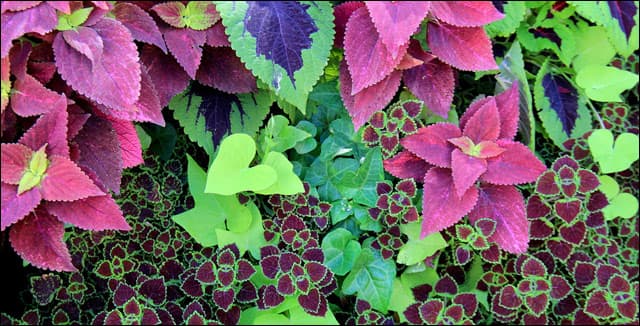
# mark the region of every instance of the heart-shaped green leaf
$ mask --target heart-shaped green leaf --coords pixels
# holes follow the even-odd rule
[[[579,86],[585,89],[587,96],[593,100],[605,102],[621,102],[620,94],[624,91],[631,88],[638,83],[639,75],[613,67],[596,65],[589,65],[579,70],[576,75],[576,81]]]
[[[217,156],[208,172],[205,192],[226,195],[232,195],[244,191],[252,191],[256,192],[267,189],[275,183],[279,173],[272,167],[262,164],[251,167],[249,165],[255,156],[256,150],[256,146],[254,140],[249,135],[240,133],[231,135],[224,139],[221,144]]]
[[[266,166],[271,167],[277,173],[277,181],[265,189],[258,190],[254,191],[259,194],[275,194],[292,195],[298,193],[304,192],[304,187],[300,179],[293,171],[293,166],[282,153],[276,152],[268,152],[266,155],[262,163]]]
[[[593,130],[591,135],[588,139],[588,144],[595,161],[599,163],[601,172],[606,174],[616,172],[623,171],[629,168],[639,157],[639,141],[638,136],[630,133],[624,133],[618,136],[614,146],[613,135],[610,130],[604,129]]]
[[[447,243],[438,231],[420,240],[420,236],[421,222],[413,222],[415,223],[404,224],[400,226],[401,231],[407,235],[409,240],[400,250],[397,257],[397,262],[406,265],[412,265],[422,261],[427,257],[434,254],[437,251],[447,246]]]
[[[604,215],[606,220],[612,220],[618,217],[625,218],[629,218],[635,215],[639,206],[637,198],[631,194],[627,193],[620,193],[620,188],[616,180],[606,175],[599,177],[601,184],[599,188],[606,196],[609,201],[609,205],[602,209]]]

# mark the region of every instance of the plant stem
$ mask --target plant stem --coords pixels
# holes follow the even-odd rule
[[[602,119],[597,111],[594,106],[588,98],[586,100],[587,105],[591,108],[601,127],[602,129],[606,129],[606,128]]]

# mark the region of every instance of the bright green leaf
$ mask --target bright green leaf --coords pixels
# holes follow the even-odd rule
[[[248,202],[247,207],[252,215],[251,224],[248,229],[243,232],[234,232],[225,230],[221,228],[214,229],[218,239],[218,245],[222,247],[229,244],[236,244],[242,256],[247,250],[248,250],[255,259],[260,259],[260,248],[267,244],[264,238],[264,230],[262,217],[258,208],[253,202]]]
[[[373,309],[386,313],[388,309],[389,303],[393,288],[393,282],[395,278],[396,268],[395,263],[391,260],[384,260],[378,252],[368,248],[363,248],[358,258],[351,271],[344,280],[342,287],[342,292],[348,295],[356,293],[358,298],[368,301],[371,305]]]
[[[595,161],[599,163],[601,173],[612,173],[627,170],[639,157],[639,140],[638,136],[630,133],[624,133],[618,136],[614,145],[613,136],[610,130],[604,129],[599,129],[593,131],[587,141],[591,152]]]
[[[615,50],[607,38],[606,30],[601,26],[589,26],[585,24],[579,24],[576,33],[576,55],[573,59],[572,65],[575,70],[578,71],[587,66],[592,65],[605,66],[612,60],[616,52]]]
[[[136,124],[135,126],[138,137],[140,141],[141,147],[143,151],[149,148],[150,144],[151,144],[152,140],[148,133],[139,125]]]
[[[412,265],[422,261],[427,257],[432,255],[437,251],[447,246],[447,242],[444,240],[439,232],[434,233],[420,240],[420,234],[421,226],[420,222],[413,222],[415,223],[404,224],[400,226],[402,232],[406,234],[409,239],[400,250],[397,257],[397,262],[406,265]]]
[[[60,31],[72,30],[81,25],[87,20],[89,16],[93,9],[93,7],[85,7],[87,8],[82,8],[75,11],[68,15],[58,11],[58,24],[55,28]]]
[[[268,152],[262,162],[262,165],[272,168],[276,173],[277,178],[275,183],[268,187],[260,190],[255,190],[256,193],[261,194],[274,194],[291,195],[304,192],[304,187],[302,182],[299,178],[293,171],[293,166],[282,153],[276,152]]]
[[[353,240],[353,236],[350,232],[343,228],[337,228],[326,235],[322,241],[322,249],[325,256],[324,264],[332,270],[337,275],[341,276],[347,274],[353,266],[361,251],[361,247],[359,242]]]
[[[215,7],[211,1],[189,1],[183,13],[184,21],[186,26],[192,29],[197,30],[206,30],[217,22],[220,18],[220,16],[215,9]]]
[[[578,71],[576,75],[576,81],[579,86],[585,89],[587,96],[593,100],[605,102],[622,102],[620,95],[623,91],[631,88],[638,83],[639,75],[613,67],[596,65],[589,65]]]

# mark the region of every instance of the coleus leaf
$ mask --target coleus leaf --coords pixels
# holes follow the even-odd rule
[[[59,155],[63,157],[69,157],[69,147],[67,137],[67,133],[68,115],[66,98],[63,96],[55,103],[53,107],[49,108],[49,112],[42,115],[30,129],[25,132],[19,140],[19,143],[25,145],[35,151],[39,149],[46,144],[47,146],[46,151],[47,155]]]
[[[419,157],[406,150],[405,150],[388,159],[383,162],[385,170],[394,176],[401,179],[406,179],[411,178],[418,182],[422,182],[424,180],[424,176],[432,166],[427,162]]]
[[[161,28],[167,47],[180,65],[184,70],[192,79],[196,79],[196,73],[200,64],[202,56],[202,47],[206,41],[206,32],[202,31],[198,31],[187,28],[180,29],[171,27],[161,27]]]
[[[0,219],[2,230],[25,217],[35,209],[42,200],[42,196],[38,188],[33,188],[19,195],[18,194],[18,187],[15,185],[10,185],[3,182],[1,184],[1,207],[2,219]]]
[[[185,89],[189,85],[190,77],[179,64],[173,56],[163,53],[156,47],[148,45],[143,45],[140,51],[140,60],[147,67],[147,71],[157,93],[159,102],[161,108],[167,106],[172,97]],[[142,87],[144,87],[144,72],[142,78]]]
[[[122,168],[128,168],[136,166],[144,162],[142,155],[142,149],[139,136],[133,123],[129,121],[108,118],[112,126],[116,133],[122,158]]]
[[[502,19],[505,15],[498,11],[490,1],[467,1],[445,2],[435,1],[432,2],[430,12],[440,20],[445,22],[451,25],[465,27],[477,27],[491,23],[498,20]]]
[[[624,57],[631,55],[637,49],[639,44],[638,37],[638,28],[639,24],[638,17],[638,6],[637,2],[615,1],[607,1],[609,2],[598,3],[602,20],[600,23],[604,25],[607,30],[609,39],[616,49],[616,51]]]
[[[216,7],[220,14],[232,47],[240,58],[252,72],[270,87],[277,95],[298,108],[301,112],[305,112],[308,95],[314,85],[322,74],[327,63],[332,44],[333,32],[333,18],[331,6],[327,3],[293,2],[234,2],[216,2]]]
[[[462,197],[470,187],[472,187],[478,179],[487,169],[487,164],[485,159],[471,156],[464,153],[458,149],[455,149],[452,153],[452,160],[451,167],[454,186],[458,197]]]
[[[489,240],[498,244],[504,250],[515,254],[527,252],[529,238],[529,225],[526,217],[523,197],[515,187],[511,186],[503,186],[486,184],[482,184],[479,188],[478,202],[474,209],[469,213],[469,218],[472,223],[481,218],[486,217],[493,217],[497,222],[495,231]]]
[[[13,40],[27,33],[32,32],[38,33],[43,35],[53,30],[57,26],[58,18],[55,9],[47,4],[42,3],[32,8],[20,11],[8,11],[2,13],[1,28],[0,56],[3,58],[7,56],[12,45]]]
[[[33,150],[26,146],[21,144],[14,144],[2,143],[1,148],[2,158],[1,181],[4,183],[15,185],[19,184],[21,178],[26,169],[28,168],[33,154]]]
[[[53,47],[58,71],[61,75],[75,90],[99,103],[115,109],[125,110],[136,102],[140,94],[140,67],[137,50],[131,34],[128,29],[115,19],[103,18],[90,27],[79,27],[83,32],[78,32],[71,30],[60,33],[54,38]],[[98,44],[102,44],[103,48],[100,52]],[[83,49],[79,53],[78,49]]]
[[[342,49],[343,48],[344,36],[346,25],[353,12],[365,5],[364,2],[358,1],[349,1],[340,4],[334,7],[334,16],[335,32],[334,47]]]
[[[367,8],[360,8],[352,14],[346,26],[344,45],[345,47],[345,58],[352,81],[352,87],[350,91],[350,95],[354,95],[366,88],[377,83],[382,80],[390,74],[400,62],[406,51],[408,43],[402,45],[397,56],[393,57],[382,41],[370,16]]]
[[[64,230],[64,224],[44,211],[38,210],[25,218],[12,227],[9,237],[12,246],[17,253],[26,260],[38,268],[48,269],[56,271],[77,271],[77,269],[73,266],[69,252],[63,240]]]
[[[1,5],[1,13],[5,13],[7,11],[22,11],[36,6],[43,2],[44,1],[6,1],[8,2],[3,2]]]
[[[205,30],[210,27],[218,21],[220,17],[213,4],[205,2],[188,2],[186,6],[182,3],[177,1],[162,3],[152,6],[151,10],[155,11],[161,19],[170,25],[177,28],[182,28],[187,27],[196,30]]]
[[[476,71],[497,69],[498,67],[494,59],[490,40],[486,33],[482,27],[458,27],[441,23],[442,24],[429,23],[428,28],[428,43],[431,50],[439,59],[461,70],[470,71]]]
[[[366,1],[365,4],[381,40],[389,52],[392,58],[395,58],[402,53],[401,49],[408,42],[410,37],[416,30],[429,11],[432,3],[426,1],[413,3],[405,2],[379,1]]]
[[[487,171],[481,176],[481,180],[498,185],[510,185],[533,182],[546,170],[545,165],[533,154],[529,148],[520,143],[507,140],[498,140],[497,145],[506,150],[497,156],[487,159]]]
[[[0,103],[0,113],[3,113],[9,101],[9,96],[12,84],[10,77],[11,66],[9,56],[2,58],[0,62],[1,66],[0,76],[1,78],[0,85],[1,89],[0,98],[1,102]]]
[[[446,119],[453,100],[453,92],[455,85],[454,75],[453,70],[450,65],[444,63],[435,58],[416,67],[406,70],[403,74],[403,80],[406,86],[418,99],[422,100],[429,109],[436,114]]]
[[[49,201],[73,201],[94,196],[100,196],[104,194],[93,182],[75,163],[64,157],[54,155],[50,157],[50,163],[45,176],[42,180],[40,189],[43,199]]]
[[[62,202],[49,202],[44,205],[49,213],[55,216],[63,222],[72,224],[83,229],[98,231],[110,229],[111,230],[120,230],[127,231],[131,229],[123,216],[122,212],[119,207],[109,194],[104,196],[96,196],[74,201],[70,203]]]
[[[205,47],[203,58],[196,76],[197,80],[204,85],[219,89],[224,92],[236,94],[239,93],[249,93],[257,90],[256,80],[252,73],[244,67],[245,66],[230,47]]]
[[[449,139],[461,137],[462,133],[456,125],[449,123],[436,123],[424,128],[420,128],[417,133],[406,137],[401,140],[401,145],[414,154],[423,159],[431,164],[441,167],[451,167],[451,153],[456,147],[447,140]]]
[[[161,33],[152,17],[145,11],[136,5],[131,3],[125,3],[121,2],[116,4],[112,12],[117,20],[121,22],[131,33],[134,39],[140,41],[150,44],[155,45],[165,53],[167,53],[167,49]]]

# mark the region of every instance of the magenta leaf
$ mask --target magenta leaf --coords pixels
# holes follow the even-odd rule
[[[534,315],[539,316],[546,310],[549,302],[549,297],[547,293],[542,293],[535,296],[527,296],[525,299],[525,303],[526,305]]]
[[[178,28],[182,28],[186,26],[185,22],[183,18],[183,13],[185,10],[185,6],[181,2],[175,1],[157,4],[150,9],[155,11],[162,20],[168,24],[174,27]]]
[[[98,179],[97,183],[107,189],[119,193],[120,183],[122,176],[123,162],[120,154],[120,145],[118,141],[118,137],[112,125],[108,120],[100,118],[96,116],[91,116],[74,140],[80,151],[80,156],[77,162],[82,169],[92,171]]]
[[[402,146],[417,156],[434,165],[441,167],[451,167],[451,154],[455,147],[448,139],[461,137],[462,133],[456,125],[449,123],[436,123],[424,128],[418,129],[417,133],[406,137],[401,140]]]
[[[433,167],[425,176],[424,181],[423,216],[421,239],[433,233],[444,229],[456,223],[475,206],[478,199],[478,191],[476,187],[472,187],[462,196],[458,196],[455,191],[453,180],[449,169]]]
[[[401,75],[401,71],[394,71],[389,75],[377,83],[362,90],[355,95],[351,95],[349,91],[352,84],[351,76],[344,60],[340,67],[340,94],[347,109],[352,119],[354,125],[354,129],[357,130],[368,121],[371,116],[377,111],[383,109],[391,100],[396,93],[400,85]]]
[[[36,211],[17,223],[12,227],[9,235],[9,239],[14,250],[24,259],[39,268],[57,271],[77,271],[77,269],[73,266],[69,252],[63,240],[64,230],[64,224],[54,217],[43,211]]]
[[[418,99],[422,100],[431,111],[444,118],[446,118],[450,109],[453,99],[453,93],[455,85],[454,75],[451,66],[440,61],[435,59],[408,70],[403,73],[403,80],[406,86]]]
[[[205,30],[206,34],[206,44],[212,47],[230,47],[231,45],[228,39],[228,37],[225,33],[225,29],[223,23],[216,23],[212,27]]]
[[[68,37],[63,37],[63,33],[56,35],[53,44],[54,52],[59,73],[75,90],[103,105],[116,109],[125,110],[136,102],[140,94],[140,65],[138,61],[138,53],[131,34],[126,27],[116,20],[107,18],[103,18],[90,27],[101,40],[104,48],[100,57],[86,58],[86,52],[81,53],[76,50],[80,45],[72,46],[65,39],[73,38],[75,34],[64,34]],[[86,40],[75,38],[76,43],[86,44]]]
[[[556,275],[552,275],[550,279],[551,281],[551,289],[550,296],[555,300],[559,300],[565,298],[573,289],[569,283],[564,277]]]
[[[488,24],[503,18],[504,14],[497,10],[491,2],[487,1],[457,1],[453,2],[439,1],[433,1],[431,7],[431,13],[435,15],[438,19],[452,25],[466,27],[476,27]]]
[[[58,20],[56,10],[47,4],[41,4],[34,7],[22,11],[12,12],[3,12],[1,16],[1,25],[0,56],[3,58],[8,55],[12,45],[12,41],[27,33],[32,32],[38,33],[43,35],[51,31],[56,27]]]
[[[0,219],[1,225],[1,229],[4,231],[7,227],[23,218],[33,211],[41,201],[42,197],[39,190],[37,188],[33,188],[19,195],[17,193],[17,186],[7,184],[3,182],[1,184],[1,210],[2,218]]]
[[[193,30],[188,28],[179,29],[171,27],[163,28],[163,34],[167,47],[180,65],[192,79],[196,79],[196,73],[200,64],[202,56],[202,47],[206,41],[206,32]]]
[[[64,157],[54,155],[49,157],[50,163],[45,176],[42,180],[40,189],[43,199],[50,201],[73,201],[93,196],[102,196],[104,194],[93,182],[75,163]]]
[[[65,31],[61,33],[63,38],[67,44],[90,60],[92,65],[99,65],[102,59],[102,55],[104,50],[104,44],[102,39],[94,29],[86,27],[80,26],[72,30]]]
[[[408,42],[411,35],[415,33],[420,24],[427,14],[431,3],[426,1],[417,2],[367,1],[365,4],[382,42],[390,54],[392,58],[396,58],[401,52],[402,47]]]
[[[487,171],[482,175],[481,180],[497,185],[518,184],[532,182],[536,180],[546,169],[545,165],[532,153],[528,147],[520,143],[507,140],[498,140],[497,144],[506,150],[499,156],[487,159]]]
[[[189,85],[190,77],[172,56],[163,53],[156,47],[148,45],[143,45],[140,54],[142,63],[148,68],[147,70],[158,96],[159,102],[161,108],[167,105],[173,96],[184,90]],[[144,71],[142,77],[144,79]]]
[[[152,17],[147,12],[143,10],[135,4],[121,2],[116,4],[112,12],[117,20],[121,22],[131,33],[134,39],[136,40],[155,45],[167,53],[167,49],[161,33]]]
[[[366,8],[359,8],[352,14],[347,23],[346,27],[344,44],[345,48],[345,59],[348,65],[348,69],[353,82],[351,89],[346,91],[351,95],[354,95],[366,88],[377,83],[387,77],[401,61],[407,48],[407,43],[399,50],[399,54],[395,59],[391,54],[381,40],[373,22]]]
[[[67,137],[68,114],[66,97],[62,96],[55,104],[55,106],[51,108],[49,112],[39,117],[35,124],[20,138],[19,143],[31,148],[35,151],[39,149],[46,144],[47,146],[46,151],[47,155],[59,155],[65,157],[69,157],[69,149]]]
[[[24,173],[25,169],[27,169],[33,153],[33,150],[28,147],[21,144],[12,144],[2,143],[1,148],[1,182],[13,185],[18,185]]]
[[[253,75],[245,66],[230,47],[205,47],[202,61],[198,70],[196,77],[199,82],[205,85],[216,88],[224,92],[236,94],[241,93],[249,93],[257,90],[256,78]]]
[[[48,5],[66,14],[71,14],[71,10],[70,1],[47,1],[47,5]]]
[[[144,161],[142,157],[142,150],[139,138],[134,125],[133,122],[109,118],[112,126],[116,133],[121,153],[122,163],[122,168],[128,168],[136,166],[143,163]]]
[[[334,16],[335,32],[334,47],[342,49],[343,47],[344,37],[346,25],[353,12],[365,5],[364,2],[358,1],[348,1],[334,7]]]
[[[498,138],[512,140],[515,136],[518,130],[519,116],[520,113],[519,108],[519,87],[517,82],[514,82],[509,89],[495,96],[495,98],[500,118],[500,134]]]
[[[463,135],[468,137],[476,144],[482,141],[493,141],[497,140],[500,133],[500,117],[495,99],[491,98],[476,111],[473,114],[465,125],[463,131]]]
[[[589,170],[580,169],[578,170],[579,180],[579,186],[578,191],[584,194],[589,193],[597,189],[600,184],[600,182],[596,174]]]
[[[421,182],[424,180],[424,176],[432,166],[428,163],[410,152],[405,150],[397,154],[393,157],[384,161],[384,169],[397,178],[404,179],[412,178],[417,182]]]
[[[481,218],[488,217],[496,220],[496,230],[489,240],[498,244],[504,250],[515,254],[527,252],[529,238],[529,225],[525,214],[524,201],[519,191],[514,186],[506,186],[486,184],[481,184],[479,189],[478,202],[474,209],[469,214],[469,218],[472,223]]]
[[[70,223],[83,229],[96,231],[107,230],[120,230],[127,231],[131,229],[124,218],[122,212],[110,195],[96,196],[78,200],[69,203],[65,202],[48,202],[44,205],[48,211],[62,221],[66,223]]]
[[[1,10],[0,11],[1,13],[5,13],[7,11],[22,11],[36,6],[43,2],[44,1],[3,1],[0,5]]]
[[[486,161],[485,159],[473,157],[463,153],[459,149],[455,149],[452,153],[452,160],[451,167],[454,185],[457,196],[461,197],[466,193],[469,188],[473,186],[480,176],[486,171],[487,167]]]
[[[470,71],[476,71],[498,69],[497,65],[494,59],[490,39],[482,27],[458,27],[450,25],[429,23],[428,30],[428,43],[431,50],[439,59],[461,70]]]

